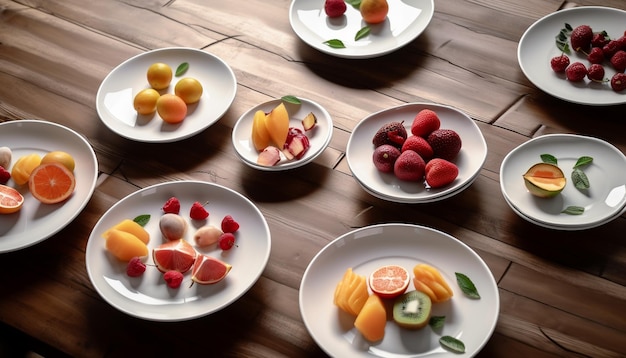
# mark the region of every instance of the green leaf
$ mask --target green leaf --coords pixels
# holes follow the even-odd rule
[[[186,62],[182,62],[177,68],[175,72],[175,76],[178,77],[185,73],[189,67],[189,64]]]
[[[333,39],[323,42],[325,44],[332,48],[336,48],[340,49],[341,48],[345,48],[345,46],[343,42],[341,40],[337,39]]]
[[[358,9],[360,8],[361,0],[345,0],[346,3],[352,6],[356,9]]]
[[[443,327],[445,322],[445,316],[431,316],[431,318],[429,320],[429,325],[434,329],[438,329]]]
[[[465,274],[456,272],[455,274],[456,276],[457,282],[459,286],[465,295],[471,298],[479,299],[481,297],[480,296],[474,284],[469,277],[468,278]]]
[[[145,215],[140,215],[134,218],[133,221],[137,223],[143,227],[144,226],[148,223],[151,217],[149,214],[143,214]]]
[[[558,162],[557,158],[552,155],[548,154],[541,154],[540,156],[542,161],[545,163],[556,165],[558,164]]]
[[[584,190],[589,189],[590,185],[589,181],[586,175],[581,169],[577,168],[575,168],[572,172],[571,178],[576,188],[580,190]]]
[[[456,353],[464,353],[465,351],[465,346],[463,342],[453,337],[449,336],[442,336],[439,340],[440,343],[443,347],[448,349]]]
[[[564,25],[566,29],[570,32],[573,31],[573,27],[570,24],[566,23]]]
[[[301,101],[295,96],[291,95],[287,95],[280,98],[285,102],[291,103],[294,104],[301,104]]]
[[[562,213],[572,215],[580,215],[584,213],[584,207],[576,206],[567,206],[562,212]]]
[[[588,156],[583,156],[579,158],[574,166],[574,168],[576,168],[589,164],[593,161],[593,158]]]
[[[368,26],[365,26],[358,31],[355,37],[355,41],[357,41],[362,38],[365,37],[370,34],[371,30],[372,29]]]

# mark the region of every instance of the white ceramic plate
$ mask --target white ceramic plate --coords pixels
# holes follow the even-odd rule
[[[89,238],[86,251],[86,267],[92,283],[100,295],[112,306],[129,315],[153,321],[180,321],[207,315],[226,307],[248,291],[261,275],[269,258],[271,239],[268,225],[258,208],[249,200],[235,191],[212,183],[193,181],[166,182],[145,188],[129,195],[110,208],[96,224]],[[182,285],[176,290],[167,287],[161,273],[153,266],[148,266],[144,275],[138,278],[132,278],[126,275],[126,263],[120,262],[107,252],[102,233],[124,219],[132,219],[139,215],[148,214],[152,216],[145,228],[150,234],[149,250],[164,242],[159,229],[159,219],[162,214],[162,206],[173,195],[181,201],[181,214],[190,225],[184,238],[194,246],[193,234],[201,225],[213,225],[219,227],[223,216],[230,214],[240,225],[240,229],[235,233],[238,246],[223,252],[216,245],[205,249],[195,248],[200,252],[220,259],[234,266],[222,281],[212,285],[191,284],[191,272],[185,273]],[[211,213],[206,221],[193,221],[189,219],[189,211],[193,201],[210,202],[204,207]],[[146,261],[153,264],[151,253]]]
[[[475,180],[486,159],[487,151],[487,146],[481,131],[471,118],[462,112],[451,107],[429,103],[410,103],[374,113],[362,120],[354,129],[348,142],[346,154],[349,166],[353,174],[362,186],[366,186],[368,190],[378,194],[378,197],[392,201],[408,203],[418,203],[431,202],[442,198],[453,192],[458,193],[460,188],[467,188],[467,183]],[[387,123],[397,121],[403,121],[409,135],[414,116],[422,109],[430,109],[436,112],[441,122],[441,128],[452,129],[458,133],[462,141],[462,148],[454,162],[459,168],[459,174],[456,180],[446,187],[435,189],[426,189],[424,182],[409,182],[400,180],[390,173],[382,173],[375,168],[372,159],[374,148],[371,140],[380,127]]]
[[[284,102],[290,118],[290,126],[300,129],[304,131],[301,122],[304,117],[312,112],[317,117],[317,124],[313,129],[305,133],[309,139],[310,143],[310,147],[302,158],[298,159],[288,160],[281,152],[281,160],[276,166],[265,166],[257,164],[257,160],[259,153],[255,148],[252,142],[251,135],[254,115],[257,110],[262,110],[267,113],[281,103],[280,99],[274,100],[257,105],[246,112],[241,116],[235,125],[232,132],[232,142],[237,153],[244,163],[254,168],[265,171],[281,171],[300,167],[312,161],[320,155],[328,145],[332,137],[333,123],[331,116],[324,107],[311,100],[300,98],[301,104],[296,104]]]
[[[551,69],[550,59],[561,54],[555,43],[555,38],[568,22],[573,28],[585,24],[591,26],[595,33],[605,30],[613,40],[623,35],[626,21],[626,11],[605,7],[586,6],[560,10],[540,19],[528,28],[521,38],[518,47],[518,59],[521,69],[529,80],[536,86],[545,92],[553,96],[570,102],[589,105],[613,105],[626,103],[626,91],[618,92],[613,91],[608,83],[592,83],[587,79],[582,83],[572,83],[566,80],[564,74],[557,74]],[[584,55],[572,52],[569,56],[571,62],[580,61],[588,67],[589,63]],[[607,60],[605,66],[605,78],[611,78],[615,71]]]
[[[324,1],[310,0],[293,0],[290,7],[289,19],[293,30],[303,41],[312,47],[324,53],[338,57],[347,58],[370,58],[384,55],[394,51],[406,45],[415,39],[426,29],[434,14],[434,0],[418,0],[390,1],[389,6],[389,12],[386,20],[380,24],[368,25],[363,21],[360,12],[348,4],[347,10],[343,16],[338,18],[329,18],[324,11]],[[354,40],[358,31],[366,25],[371,28],[371,32],[368,36],[357,41]],[[333,48],[323,43],[332,39],[339,39],[345,44],[345,48],[339,49]]]
[[[606,223],[607,219],[617,217],[626,208],[626,172],[622,169],[626,167],[626,156],[610,144],[597,138],[567,134],[543,135],[530,140],[511,151],[503,160],[500,170],[500,183],[502,192],[510,205],[527,217],[546,226],[568,230],[585,229]],[[541,162],[540,154],[550,154],[557,158],[559,166],[566,176],[567,183],[561,194],[549,199],[535,197],[527,191],[522,176],[533,164]],[[589,165],[581,168],[589,179],[590,187],[587,191],[580,191],[572,184],[571,175],[573,166],[580,156],[592,156],[593,162]],[[560,213],[567,206],[580,206],[585,208],[583,215],[571,215]]]
[[[99,117],[108,128],[122,137],[141,142],[171,142],[191,137],[217,122],[230,107],[236,95],[237,85],[233,71],[224,61],[207,52],[190,48],[164,48],[143,53],[128,59],[111,71],[103,81],[97,93],[96,106]],[[171,84],[167,89],[158,92],[163,93],[174,93],[174,88],[179,79],[186,77],[196,78],[203,85],[203,93],[199,102],[189,105],[186,118],[180,124],[168,124],[161,119],[157,113],[150,115],[138,115],[133,106],[134,96],[140,91],[150,87],[146,78],[147,68],[156,61],[168,64],[174,73],[181,63],[186,62],[190,64],[188,70],[179,77],[173,76]]]
[[[481,258],[470,248],[450,235],[430,228],[406,224],[382,224],[355,230],[336,239],[321,250],[313,259],[306,270],[301,283],[299,297],[301,313],[307,329],[320,347],[333,357],[455,357],[459,356],[441,348],[438,340],[443,335],[450,335],[464,342],[467,356],[472,356],[481,350],[494,331],[499,312],[499,295],[496,283],[489,269]],[[403,265],[412,274],[413,267],[420,263],[426,263],[438,268],[455,293],[450,301],[433,305],[433,315],[446,315],[446,321],[441,331],[426,327],[421,330],[413,331],[402,329],[389,319],[386,325],[384,340],[369,345],[353,327],[354,318],[338,309],[333,303],[333,293],[344,272],[350,267],[358,274],[367,276],[378,267],[389,264]],[[474,283],[482,298],[477,300],[466,298],[456,283],[455,272],[465,273]],[[387,311],[392,306],[392,302],[387,302]],[[414,289],[410,283],[409,290]]]
[[[98,171],[97,159],[93,150],[88,142],[78,133],[64,126],[50,122],[38,120],[19,120],[0,123],[0,146],[9,147],[12,151],[12,165],[22,156],[33,153],[37,153],[42,156],[51,151],[59,150],[67,152],[74,158],[76,163],[74,172],[76,183],[75,191],[70,198],[60,204],[42,204],[29,193],[28,185],[18,186],[11,178],[6,185],[16,188],[24,197],[25,201],[20,211],[16,213],[5,215],[0,215],[0,253],[13,251],[25,248],[40,242],[55,234],[71,222],[82,211],[89,201],[95,189]]]

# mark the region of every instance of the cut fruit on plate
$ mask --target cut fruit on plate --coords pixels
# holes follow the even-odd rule
[[[63,201],[69,198],[74,191],[76,185],[76,181],[73,173],[63,165],[58,163],[41,164],[32,171],[28,180],[28,185],[31,193],[36,199],[45,204],[55,204]]]
[[[16,212],[20,210],[23,204],[24,200],[23,196],[15,189],[5,185],[0,184],[0,214],[8,214]]]
[[[532,166],[523,176],[525,185],[531,194],[544,198],[549,198],[558,195],[564,188],[566,184],[566,180],[562,171],[558,166],[547,163],[539,163]]]
[[[202,284],[214,284],[224,279],[233,267],[231,265],[211,256],[200,254],[195,261],[192,272],[192,280],[197,283]]]
[[[167,242],[153,249],[153,259],[160,272],[174,271],[178,271],[182,273],[189,271],[194,264],[197,254],[193,246],[183,239],[176,240]]]
[[[368,282],[371,290],[376,294],[382,298],[394,298],[404,293],[408,287],[410,279],[408,271],[403,267],[396,265],[387,265],[379,268],[372,272]]]

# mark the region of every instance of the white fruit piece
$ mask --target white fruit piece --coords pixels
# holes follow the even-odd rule
[[[268,146],[260,153],[257,159],[257,164],[265,166],[273,166],[277,164],[280,160],[280,150],[273,146]]]
[[[314,128],[317,123],[317,119],[315,115],[311,112],[302,120],[302,124],[304,131],[308,131]]]

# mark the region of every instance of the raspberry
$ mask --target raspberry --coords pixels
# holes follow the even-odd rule
[[[599,64],[592,64],[589,68],[588,70],[587,77],[588,78],[593,81],[599,82],[603,82],[604,80],[605,71],[603,66]]]
[[[564,54],[562,54],[551,59],[551,67],[554,72],[560,73],[565,71],[567,67],[570,63],[569,57]]]
[[[11,177],[11,176],[10,172],[5,169],[4,167],[0,166],[0,184],[6,184]]]
[[[194,220],[202,220],[206,219],[209,215],[208,211],[207,211],[201,203],[196,201],[192,205],[192,206],[190,210],[190,218]]]
[[[626,74],[624,73],[616,73],[611,79],[610,83],[611,87],[615,92],[619,92],[625,90],[626,88]]]
[[[182,283],[183,277],[182,273],[177,271],[168,271],[163,275],[164,279],[169,287],[174,289],[180,287],[181,283]]]
[[[221,249],[224,250],[229,250],[234,246],[235,240],[235,236],[231,233],[226,232],[221,235],[220,236],[218,243]]]
[[[614,69],[619,72],[624,72],[625,69],[626,71],[626,51],[620,50],[619,50],[611,57],[610,61]]]
[[[142,262],[140,258],[138,257],[133,257],[128,263],[127,265],[126,272],[128,276],[133,277],[138,277],[142,275],[145,271],[146,269],[146,264]]]
[[[180,200],[175,197],[171,197],[171,198],[167,200],[167,201],[162,208],[162,210],[166,213],[168,213],[179,214],[180,210]]]
[[[223,232],[228,233],[232,233],[236,232],[239,228],[240,227],[239,223],[235,221],[231,215],[226,215],[223,219],[221,223],[221,228]]]
[[[435,112],[429,109],[423,109],[417,114],[412,123],[411,128],[411,133],[416,136],[426,137],[432,132],[440,128],[440,120]]]
[[[567,79],[573,82],[579,82],[583,80],[587,74],[587,72],[588,72],[586,67],[583,63],[579,62],[573,62],[566,70],[566,75]]]
[[[324,6],[325,11],[328,16],[332,18],[342,16],[345,12],[347,8],[347,6],[344,0],[326,0]]]
[[[443,187],[450,184],[457,178],[458,174],[458,167],[453,163],[443,159],[435,158],[427,163],[425,170],[425,178],[428,185],[432,188],[438,188]]]
[[[593,64],[601,64],[604,60],[604,53],[601,48],[597,47],[594,47],[588,55],[587,58],[588,61]]]

